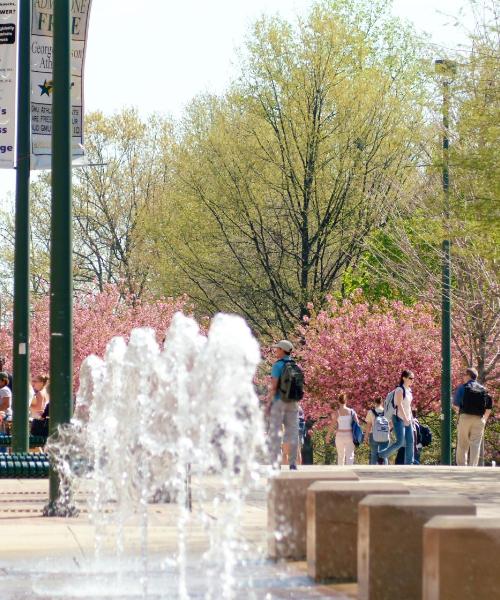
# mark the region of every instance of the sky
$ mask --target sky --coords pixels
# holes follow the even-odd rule
[[[117,110],[125,105],[136,105],[142,113],[159,111],[178,115],[193,96],[202,91],[222,92],[235,69],[237,58],[235,49],[243,44],[252,22],[262,14],[272,14],[279,12],[282,16],[293,19],[296,14],[304,14],[312,4],[312,0],[135,0],[93,0],[86,67],[86,94],[88,110],[100,109],[106,112]],[[451,19],[444,14],[457,14],[463,0],[394,0],[394,14],[412,21],[419,31],[429,30],[436,43],[454,47],[460,42],[460,33],[455,27],[445,26]]]
[[[101,110],[106,113],[112,113],[124,107],[135,106],[143,116],[155,111],[179,118],[184,108],[195,95],[203,92],[222,93],[236,71],[237,63],[237,48],[243,45],[252,23],[263,14],[278,14],[290,19],[307,12],[314,0],[93,0],[88,39],[85,75],[85,93],[86,111]],[[456,48],[465,42],[465,35],[461,28],[454,27],[451,15],[458,15],[467,0],[393,0],[393,14],[413,22],[419,33],[428,32],[433,42],[443,49]],[[0,171],[0,198],[14,190],[14,171]],[[472,24],[465,13],[465,23]]]

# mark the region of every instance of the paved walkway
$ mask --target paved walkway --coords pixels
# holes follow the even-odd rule
[[[53,600],[57,598],[72,599],[124,598],[128,600],[144,598],[137,582],[137,564],[130,568],[131,579],[123,582],[124,592],[107,591],[105,582],[116,569],[112,566],[104,567],[105,561],[99,561],[98,574],[92,572],[91,581],[101,581],[100,587],[90,591],[87,565],[93,555],[94,531],[85,508],[85,492],[80,492],[76,500],[83,510],[77,518],[65,519],[44,518],[40,515],[47,498],[48,480],[0,480],[0,600]],[[242,522],[243,533],[248,545],[251,558],[246,565],[238,568],[238,576],[244,584],[236,598],[261,600],[356,599],[356,585],[316,586],[307,579],[305,563],[275,564],[265,560],[266,538],[266,498],[265,479],[247,499]],[[458,493],[468,497],[478,505],[478,514],[485,516],[500,516],[500,468],[394,467],[353,467],[361,479],[403,480],[413,493]],[[151,557],[149,599],[176,598],[177,583],[172,566],[171,593],[165,592],[165,564],[155,566],[154,557],[165,557],[176,552],[178,506],[174,504],[149,505],[149,550]],[[192,598],[204,598],[205,582],[199,566],[199,555],[207,548],[207,537],[200,525],[189,528],[187,543],[191,554],[188,560]],[[132,524],[125,528],[125,543],[130,552],[140,554],[141,529]],[[221,486],[217,478],[194,479],[194,498],[199,484],[217,494]],[[330,470],[338,467],[302,467],[308,470]]]

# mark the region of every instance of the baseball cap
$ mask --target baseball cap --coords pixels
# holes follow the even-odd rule
[[[288,353],[292,351],[293,349],[293,345],[290,341],[286,340],[281,340],[273,347],[278,348],[279,348],[283,350]]]

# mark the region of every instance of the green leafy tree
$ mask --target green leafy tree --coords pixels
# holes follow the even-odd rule
[[[466,224],[469,235],[485,238],[481,254],[498,260],[498,250],[500,243],[500,162],[498,158],[500,146],[500,16],[497,3],[487,0],[482,2],[471,2],[476,18],[476,27],[470,35],[471,49],[465,61],[459,56],[457,78],[454,84],[458,92],[456,117],[456,132],[451,151],[451,160],[454,172],[455,211],[462,225]]]
[[[240,77],[223,98],[201,97],[193,103],[184,120],[175,152],[172,184],[159,209],[155,208],[150,233],[157,241],[159,254],[164,256],[168,282],[177,268],[177,279],[204,310],[224,310],[242,312],[258,331],[269,333],[275,326],[285,333],[307,313],[308,302],[322,303],[327,293],[341,285],[342,275],[360,259],[368,235],[383,225],[399,201],[398,187],[408,178],[419,151],[416,140],[421,127],[422,73],[418,45],[408,29],[388,15],[386,2],[338,1],[316,3],[307,18],[293,25],[278,18],[263,18],[255,24],[242,65]]]
[[[97,287],[100,292],[109,284],[117,285],[128,298],[140,298],[148,287],[152,261],[152,251],[145,236],[142,224],[145,212],[163,190],[166,180],[167,164],[165,160],[166,150],[171,142],[172,130],[167,119],[154,116],[145,121],[141,119],[135,110],[125,109],[115,115],[106,116],[99,112],[88,114],[85,123],[86,165],[73,169],[73,202],[74,276],[76,289]],[[42,173],[31,184],[31,290],[36,295],[45,295],[49,290],[50,267],[51,173]],[[2,231],[2,259],[7,281],[11,281],[13,270],[14,225],[12,213],[7,210],[0,226]]]
[[[372,283],[381,286],[385,284],[410,301],[418,299],[432,302],[439,314],[441,299],[441,241],[446,238],[452,241],[452,286],[453,340],[465,364],[478,367],[480,380],[498,387],[500,358],[499,348],[500,284],[498,277],[499,219],[499,151],[500,83],[499,76],[500,52],[499,19],[494,3],[487,2],[475,3],[477,24],[470,36],[470,49],[465,55],[446,57],[457,62],[457,72],[450,82],[451,119],[450,124],[450,210],[445,207],[441,185],[442,154],[441,147],[441,81],[436,88],[436,118],[433,126],[435,143],[428,146],[429,163],[422,171],[411,195],[397,212],[398,218],[391,219],[382,237],[377,233],[370,238],[368,260],[364,263]]]

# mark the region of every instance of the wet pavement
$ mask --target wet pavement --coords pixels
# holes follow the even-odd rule
[[[174,504],[154,504],[149,506],[149,561],[147,583],[143,580],[140,559],[121,558],[121,575],[117,576],[116,563],[103,558],[96,562],[93,558],[94,531],[85,508],[85,490],[79,492],[76,499],[81,511],[79,517],[68,519],[44,518],[41,514],[47,500],[48,480],[0,480],[0,600],[50,600],[54,599],[75,600],[119,598],[125,600],[178,598],[179,581],[176,567],[164,557],[173,557],[177,549],[177,529],[178,507]],[[305,563],[274,563],[266,560],[266,483],[264,478],[247,499],[241,525],[246,546],[246,561],[236,567],[235,599],[261,600],[356,599],[356,585],[314,585],[307,576]],[[403,481],[413,493],[457,493],[468,497],[477,504],[479,516],[500,516],[500,468],[412,467],[360,467],[352,467],[362,479]],[[194,524],[186,534],[189,553],[186,563],[186,579],[190,599],[206,598],[207,582],[203,572],[211,565],[203,563],[201,557],[208,544],[203,526]],[[127,556],[140,556],[141,540],[140,528],[131,521],[124,531]],[[193,478],[193,492],[195,500],[197,485],[217,495],[220,484],[216,477],[199,479]],[[337,467],[302,467],[308,470],[333,469]]]

